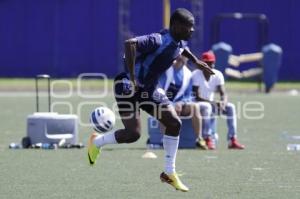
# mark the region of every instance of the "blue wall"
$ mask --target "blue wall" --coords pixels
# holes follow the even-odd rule
[[[39,73],[48,73],[55,77],[73,77],[84,72],[104,72],[112,78],[118,71],[119,56],[118,49],[118,0],[111,0],[107,1],[101,0],[0,0],[0,77],[32,77]],[[270,21],[269,40],[281,46],[284,52],[282,65],[279,76],[279,80],[300,80],[300,68],[298,64],[300,60],[300,43],[298,39],[300,32],[300,27],[296,20],[300,18],[300,1],[294,0],[215,0],[204,0],[204,45],[198,48],[205,50],[210,49],[210,24],[213,17],[219,12],[248,12],[263,13],[267,15]],[[161,30],[162,25],[162,0],[131,0],[130,28],[133,36]],[[227,21],[221,28],[221,39],[232,45],[235,54],[257,51],[257,25],[251,21],[243,23],[236,21]],[[172,11],[177,7],[183,7],[190,8],[190,1],[180,0],[172,0]]]
[[[111,76],[117,73],[116,59],[117,45],[117,1],[59,0],[1,0],[0,5],[0,68],[1,66],[0,76],[7,76],[32,77],[39,73],[48,73],[55,77],[64,77],[75,76],[83,72],[104,72]]]

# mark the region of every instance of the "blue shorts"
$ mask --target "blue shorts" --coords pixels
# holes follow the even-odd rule
[[[118,74],[114,80],[114,90],[115,98],[117,102],[120,113],[133,112],[139,111],[141,109],[152,115],[157,111],[160,106],[166,106],[171,104],[165,93],[162,89],[153,87],[152,89],[144,89],[143,87],[139,87],[138,91],[134,93],[132,91],[132,86],[129,79],[130,79],[127,73]]]

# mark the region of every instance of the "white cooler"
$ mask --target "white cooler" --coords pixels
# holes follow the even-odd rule
[[[64,138],[67,144],[78,144],[78,116],[71,114],[60,114],[52,112],[37,112],[27,117],[27,136],[30,138],[31,144],[42,143],[59,143]]]

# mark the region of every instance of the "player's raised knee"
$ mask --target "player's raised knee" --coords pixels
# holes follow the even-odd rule
[[[166,134],[172,136],[178,136],[182,125],[182,123],[179,117],[177,118],[175,118],[167,124],[166,129]]]

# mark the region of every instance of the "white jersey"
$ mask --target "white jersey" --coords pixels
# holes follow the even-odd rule
[[[217,86],[222,85],[224,85],[224,78],[223,74],[219,71],[215,69],[212,69],[215,74],[210,77],[209,81],[206,80],[202,71],[198,69],[197,69],[193,71],[192,76],[193,86],[198,86],[201,98],[211,101],[215,100],[214,99],[214,93],[216,90]]]

